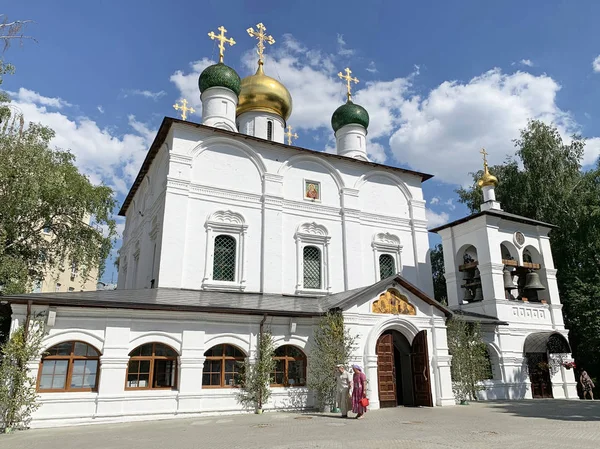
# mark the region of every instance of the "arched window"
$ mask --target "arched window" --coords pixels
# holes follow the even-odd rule
[[[130,358],[127,370],[127,377],[126,389],[176,389],[177,379],[177,352],[168,346],[160,343],[148,343],[135,348],[129,355]]]
[[[206,359],[204,363],[202,383],[203,388],[219,388],[234,387],[239,385],[240,368],[246,357],[242,351],[233,345],[221,344],[213,347],[204,353]]]
[[[222,281],[235,281],[236,253],[236,243],[235,238],[227,235],[219,235],[215,238],[214,245],[213,280]]]
[[[43,392],[88,391],[96,391],[99,373],[98,368],[100,353],[94,348],[86,343],[75,341],[68,341],[51,347],[44,353],[40,366],[38,378],[38,391]]]
[[[273,122],[270,120],[268,120],[267,123],[267,140],[273,140]]]
[[[309,289],[321,289],[321,252],[316,246],[305,246],[303,249],[304,275],[304,280],[303,287]]]
[[[275,354],[273,358],[276,362],[275,368],[271,375],[271,386],[304,386],[306,383],[306,355],[298,348],[291,345],[285,345],[275,349]]]
[[[389,254],[383,254],[379,256],[380,279],[386,278],[396,274],[395,261],[393,256]]]

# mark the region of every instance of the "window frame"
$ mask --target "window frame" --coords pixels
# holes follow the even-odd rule
[[[215,236],[214,242],[213,255],[213,267],[212,271],[213,275],[213,280],[220,282],[235,282],[236,274],[236,270],[238,261],[237,258],[237,240],[233,236],[226,234],[220,234]],[[217,250],[222,248],[217,248],[217,244],[219,239],[230,242],[233,241],[233,245],[231,249],[233,250],[233,268],[231,271],[232,279],[215,279],[215,273],[217,270]],[[222,268],[226,265],[221,260],[221,271],[224,272]]]
[[[102,354],[97,348],[90,344],[80,340],[68,340],[57,344],[46,349],[44,353],[59,345],[67,343],[71,343],[71,350],[70,355],[54,355],[42,356],[39,364],[36,385],[36,391],[40,393],[54,393],[77,392],[98,392],[100,369],[100,358]],[[68,360],[67,370],[64,387],[61,389],[42,389],[40,384],[42,376],[44,362],[53,360]],[[73,372],[73,368],[75,360],[87,360],[97,361],[96,372],[94,387],[86,388],[70,388]],[[79,356],[74,354],[76,343],[81,343],[93,349],[98,354],[95,356]]]
[[[326,295],[331,293],[329,261],[329,246],[331,238],[325,226],[314,223],[304,223],[299,225],[295,234],[297,259],[296,262],[296,294],[322,295]],[[304,287],[304,248],[307,246],[313,246],[320,250],[321,256],[321,288],[317,289]]]
[[[283,369],[284,377],[283,376],[284,384],[278,384],[270,381],[270,387],[277,388],[289,388],[306,387],[307,383],[307,357],[304,351],[300,347],[293,345],[287,344],[279,347],[276,350],[283,348],[293,348],[300,352],[301,356],[299,357],[295,357],[289,356],[286,349],[286,355],[282,356],[274,356],[272,360],[277,361],[281,360],[284,361],[284,371]],[[303,370],[302,375],[305,382],[291,385],[289,383],[289,361],[295,362],[296,361],[303,361]],[[272,372],[276,372],[275,368]]]
[[[273,141],[273,137],[274,125],[273,120],[268,119],[267,122],[267,140],[272,141]]]
[[[242,291],[246,288],[245,251],[246,232],[248,227],[245,223],[244,217],[238,213],[230,211],[218,211],[209,216],[205,225],[206,231],[206,248],[204,270],[204,276],[202,282],[202,289],[209,290]],[[229,236],[235,239],[236,245],[235,276],[233,281],[224,281],[214,280],[214,269],[215,239],[221,235]]]
[[[385,277],[387,277],[391,276],[397,273],[396,268],[396,260],[393,254],[386,253],[382,252],[383,253],[380,253],[378,257],[379,273],[379,280],[381,280],[385,278],[382,274],[382,266],[381,262],[382,258],[387,257],[391,258],[391,262],[393,265],[393,271],[391,275]]]
[[[235,345],[227,343],[222,343],[213,346],[206,350],[204,354],[216,347],[222,346],[222,356],[208,356],[204,355],[203,377],[205,373],[204,367],[207,361],[221,361],[220,380],[220,385],[205,385],[201,378],[202,389],[228,389],[239,388],[239,385],[230,385],[225,383],[225,375],[227,371],[225,371],[226,363],[227,360],[232,360],[236,362],[244,362],[248,357],[242,349]],[[231,347],[243,354],[243,357],[227,356],[226,351],[227,346]]]
[[[169,345],[159,342],[149,342],[136,347],[129,353],[125,377],[125,391],[154,390],[166,390],[177,391],[179,386],[178,378],[179,374],[179,353]],[[132,387],[128,386],[129,382],[128,378],[131,361],[150,361],[148,382],[148,386],[144,387]],[[168,387],[154,387],[154,376],[155,360],[162,360],[174,362],[173,373],[173,385]],[[138,349],[149,344],[152,345],[152,356],[131,356],[130,354],[134,352]],[[156,345],[161,345],[175,352],[176,356],[156,356]],[[140,371],[138,371],[138,385],[139,383],[139,375]]]
[[[304,288],[308,289],[312,289],[321,290],[323,285],[322,266],[323,261],[323,257],[321,249],[314,245],[305,245],[303,248],[303,284]],[[318,256],[318,273],[319,275],[318,280],[318,286],[307,286],[307,250],[312,249],[317,252]]]
[[[379,259],[381,255],[387,254],[393,257],[395,264],[396,273],[402,273],[402,263],[401,254],[403,246],[402,247],[400,239],[397,235],[386,232],[382,232],[374,235],[372,241],[372,246],[374,258],[374,278],[375,282],[380,281],[381,272]]]

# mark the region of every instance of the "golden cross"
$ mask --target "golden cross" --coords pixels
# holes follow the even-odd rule
[[[256,31],[251,27],[247,29],[248,34],[252,37],[256,37],[258,40],[258,46],[257,53],[259,56],[259,65],[262,65],[264,61],[263,55],[265,47],[264,42],[266,42],[271,45],[275,43],[274,38],[270,35],[265,35],[266,28],[261,22],[256,26],[258,31]]]
[[[232,38],[226,38],[224,34],[228,31],[222,25],[218,29],[221,33],[217,35],[212,31],[207,34],[212,40],[216,40],[215,39],[219,41],[220,57],[219,63],[223,63],[224,54],[225,48],[225,43],[229,43],[231,47],[236,44],[235,40]]]
[[[286,135],[288,139],[288,145],[292,145],[292,138],[297,139],[298,137],[297,133],[293,133],[292,135],[291,129],[292,131],[292,127],[288,125],[287,130],[288,130],[287,133],[284,133],[285,137]]]
[[[488,166],[487,165],[487,156],[488,154],[484,148],[481,149],[483,150],[479,151],[481,152],[479,153],[483,155],[484,163],[484,165]]]
[[[173,105],[173,108],[178,111],[181,110],[181,116],[182,120],[186,120],[187,116],[187,112],[193,113],[196,111],[191,107],[187,108],[187,102],[186,98],[181,100],[181,105],[177,104],[177,103]]]
[[[346,75],[342,75],[342,71],[338,73],[338,77],[347,82],[347,95],[348,101],[351,101],[351,82],[358,83],[359,81],[357,78],[353,78],[350,76],[352,72],[349,68],[345,68]]]

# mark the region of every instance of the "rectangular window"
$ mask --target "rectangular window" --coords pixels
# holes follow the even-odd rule
[[[57,292],[59,292],[61,287],[61,284],[60,283],[56,283],[55,290]]]
[[[321,254],[319,249],[313,246],[307,246],[303,248],[304,268],[304,288],[313,289],[321,289]]]
[[[69,287],[68,290],[70,292],[74,292],[74,288],[73,287]]]

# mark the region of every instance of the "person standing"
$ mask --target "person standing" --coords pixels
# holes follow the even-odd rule
[[[353,379],[352,402],[352,411],[357,414],[356,418],[361,419],[367,411],[367,407],[362,404],[362,399],[366,397],[367,388],[366,383],[366,375],[362,372],[362,368],[356,364],[352,366],[354,372]]]
[[[348,418],[348,412],[350,407],[353,381],[352,376],[345,368],[344,364],[340,364],[336,366],[338,371],[336,374],[337,388],[336,400],[341,412],[343,418]]]
[[[583,399],[586,399],[587,394],[589,393],[591,399],[593,400],[593,389],[595,386],[592,380],[588,374],[584,369],[581,373],[580,378],[580,382],[582,386],[583,392]]]

